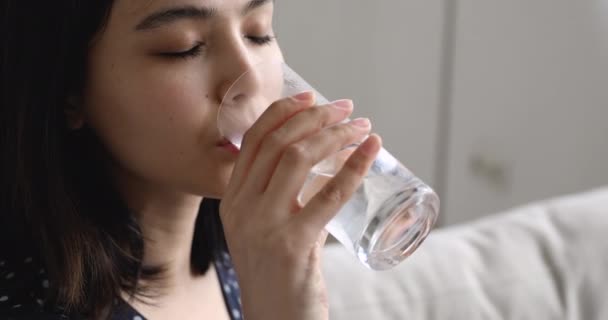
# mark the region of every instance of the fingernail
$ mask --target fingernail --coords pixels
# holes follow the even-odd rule
[[[343,100],[339,100],[332,102],[331,101],[331,105],[339,109],[348,110],[349,110],[353,107],[353,103],[352,100],[346,99],[341,99]]]
[[[363,153],[369,156],[375,155],[379,148],[377,144],[372,143],[372,136],[375,136],[375,134],[372,134],[364,141],[360,148]]]
[[[311,91],[308,91],[304,92],[294,95],[293,98],[299,101],[309,101],[311,100],[313,96],[313,92]]]
[[[371,125],[369,119],[365,118],[359,118],[352,120],[350,123],[351,125],[362,128],[369,128]]]

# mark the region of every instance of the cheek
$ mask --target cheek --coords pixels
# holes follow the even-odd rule
[[[93,72],[86,92],[87,120],[98,134],[118,164],[138,176],[157,183],[178,185],[187,183],[196,167],[213,167],[212,159],[205,157],[205,149],[216,141],[215,116],[214,106],[207,97],[206,89],[196,77],[180,76],[153,76],[139,72],[116,72],[100,70],[97,73]]]
[[[160,143],[166,140],[178,139],[182,135],[189,135],[198,130],[210,120],[210,107],[206,102],[204,91],[191,90],[193,86],[187,81],[180,79],[131,77],[128,81],[120,81],[121,77],[115,77],[113,81],[96,81],[89,93],[89,120],[94,126],[103,131],[110,130],[128,141],[129,138],[139,139],[146,138],[140,142]]]

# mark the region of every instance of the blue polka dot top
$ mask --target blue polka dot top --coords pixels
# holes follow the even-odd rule
[[[58,319],[83,319],[77,316],[63,314],[61,308],[55,308],[51,312],[45,304],[44,294],[49,285],[45,269],[40,267],[40,263],[31,257],[26,256],[20,261],[10,261],[4,260],[0,256],[0,319],[6,320],[29,319],[53,320]],[[213,261],[223,293],[225,305],[232,320],[242,320],[242,313],[240,295],[240,291],[230,256],[227,252],[224,251]],[[146,318],[122,299],[116,299],[108,319],[115,320],[145,320]]]

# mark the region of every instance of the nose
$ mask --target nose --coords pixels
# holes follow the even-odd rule
[[[261,78],[253,64],[247,66],[247,68],[238,68],[239,72],[235,72],[233,77],[229,77],[228,80],[223,81],[219,90],[219,101],[225,104],[238,104],[243,102],[247,99],[256,95],[260,87]]]
[[[238,38],[225,44],[225,48],[219,58],[218,68],[219,82],[217,93],[217,98],[220,103],[229,104],[237,104],[255,95],[261,89],[261,77],[259,70],[256,70],[256,65],[260,63],[259,58],[241,41]]]

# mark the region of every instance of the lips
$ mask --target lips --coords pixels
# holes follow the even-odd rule
[[[240,150],[232,143],[227,139],[221,139],[217,144],[217,146],[222,148],[227,151],[233,154],[238,155],[240,152]]]
[[[217,146],[224,147],[222,146],[226,146],[232,144],[227,138],[222,138],[217,144]]]

